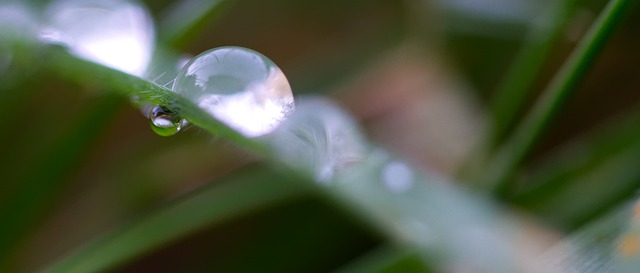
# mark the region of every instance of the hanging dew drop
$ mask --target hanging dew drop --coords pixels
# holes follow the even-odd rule
[[[153,131],[157,134],[161,136],[170,136],[174,135],[184,128],[188,125],[187,121],[183,119],[177,114],[161,106],[156,105],[149,111],[149,115],[150,125]]]
[[[259,53],[252,50],[240,47],[221,47],[206,51],[195,57],[184,66],[177,76],[173,86],[173,91],[188,99],[217,119],[248,137],[256,137],[271,132],[287,115],[294,107],[294,101],[291,88],[284,74],[271,60]]]

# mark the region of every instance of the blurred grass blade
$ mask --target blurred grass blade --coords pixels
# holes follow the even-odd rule
[[[625,12],[634,0],[611,0],[583,38],[559,72],[544,91],[541,98],[537,101],[530,113],[528,113],[521,125],[517,127],[514,133],[497,153],[490,163],[488,176],[490,184],[496,194],[503,196],[507,194],[510,189],[512,178],[520,164],[534,144],[539,138],[553,117],[572,91],[576,88],[580,81],[584,77],[616,27],[620,22]]]
[[[349,157],[351,146],[366,146],[366,143],[350,143],[349,131],[358,131],[357,126],[348,121],[349,117],[345,114],[341,115],[335,107],[323,108],[326,112],[311,112],[311,124],[296,113],[308,113],[313,109],[307,108],[304,112],[299,104],[287,121],[279,128],[289,128],[293,131],[278,131],[261,139],[247,139],[212,117],[192,103],[167,89],[139,78],[81,60],[60,51],[52,51],[54,70],[65,76],[83,81],[102,84],[126,96],[135,96],[169,107],[197,126],[227,139],[248,150],[271,159],[270,163],[289,171],[289,175],[301,175],[299,183],[306,182],[326,197],[343,205],[345,209],[362,218],[392,241],[418,250],[422,260],[439,269],[449,270],[457,266],[465,269],[476,268],[491,272],[513,272],[518,266],[512,254],[517,247],[512,239],[512,227],[504,214],[488,201],[468,194],[434,174],[415,172],[410,167],[381,150],[365,152],[362,158],[354,161]],[[138,241],[125,235],[120,243],[130,241],[131,252],[117,249],[118,255],[101,265],[123,260],[138,253],[136,249],[146,249],[148,244],[160,243],[170,236],[154,238],[150,241]],[[327,174],[332,175],[332,166],[343,163],[349,167],[335,174],[328,180],[320,179]],[[103,245],[96,246],[96,253],[116,252],[108,242]],[[400,183],[384,180],[399,171],[405,176]],[[336,139],[329,126],[312,127],[326,122],[340,127]],[[281,147],[272,142],[278,132],[284,133],[276,140],[288,142]],[[309,163],[296,160],[296,155],[310,155]],[[347,162],[333,162],[335,156],[347,156]],[[150,231],[133,227],[132,235]],[[295,154],[289,157],[279,149],[291,150]],[[312,120],[321,114],[327,114],[326,120]],[[161,215],[174,212],[158,211]],[[315,166],[327,162],[329,166]],[[306,131],[310,126],[317,130]],[[96,75],[90,78],[81,75]]]
[[[420,256],[414,251],[399,249],[397,247],[387,246],[383,246],[371,252],[336,271],[333,273],[391,273],[395,272],[400,273],[421,273],[430,272],[424,265],[420,259]]]
[[[595,273],[610,272],[619,272],[617,271],[612,271],[613,266],[612,261],[612,255],[617,248],[616,239],[623,230],[628,220],[630,212],[628,204],[624,204],[609,212],[604,216],[594,220],[586,226],[571,234],[549,249],[542,257],[545,262],[545,265],[563,268],[565,272]]]
[[[628,149],[586,173],[573,178],[572,181],[555,192],[524,206],[559,227],[570,230],[574,229],[586,223],[631,197],[635,196],[635,191],[640,183],[640,170],[637,165],[640,160],[640,143],[637,143]]]
[[[514,203],[538,214],[557,226],[567,229],[574,229],[591,220],[612,207],[618,205],[634,195],[634,190],[640,183],[640,171],[635,166],[640,157],[640,112],[635,111],[624,115],[614,123],[595,129],[594,133],[583,139],[577,140],[546,161],[523,184],[532,184],[510,198]]]
[[[209,24],[211,20],[232,2],[232,0],[182,0],[176,2],[167,9],[164,16],[159,17],[164,19],[159,23],[159,37],[164,45],[175,49],[184,47],[190,40],[196,37],[199,31]]]
[[[611,258],[613,266],[613,272],[620,273],[634,273],[640,271],[640,248],[637,247],[640,240],[640,203],[637,197],[636,197],[633,205],[627,206],[630,208],[623,211],[627,219],[627,223],[624,229],[615,240],[610,240],[613,242]]]
[[[328,189],[337,198],[359,212],[358,214],[366,217],[395,243],[417,250],[421,258],[432,268],[443,271],[452,270],[474,270],[490,272],[516,272],[520,265],[512,256],[518,248],[512,240],[512,225],[504,214],[491,203],[459,190],[451,182],[431,173],[411,172],[399,175],[412,179],[407,188],[399,187],[390,177],[389,172],[395,172],[400,161],[382,151],[373,151],[360,166],[338,178]],[[483,251],[492,248],[491,252]]]
[[[533,84],[552,49],[561,35],[563,29],[572,14],[575,0],[563,0],[561,1],[552,1],[544,14],[533,24],[533,28],[528,35],[513,64],[509,69],[492,97],[490,109],[493,116],[493,126],[489,141],[490,148],[494,149],[503,139],[520,113],[520,109],[529,96]]]
[[[186,118],[193,124],[206,130],[210,133],[228,140],[258,154],[264,154],[266,147],[257,141],[252,139],[248,139],[216,119],[184,98],[164,87],[132,75],[87,61],[78,58],[58,48],[51,48],[49,54],[51,58],[50,63],[52,71],[59,74],[64,77],[74,79],[80,83],[91,84],[99,83],[106,87],[111,91],[116,92],[125,97],[131,97],[136,96],[142,100],[165,106]],[[93,75],[87,78],[86,75]]]
[[[517,192],[510,199],[521,204],[529,204],[534,203],[541,198],[554,194],[559,190],[571,183],[580,183],[574,179],[581,174],[586,173],[603,164],[607,161],[625,152],[640,142],[640,114],[637,110],[621,115],[603,126],[597,127],[585,136],[574,140],[543,160],[540,166],[534,169],[524,183],[525,187]]]
[[[100,97],[99,102],[89,105],[86,115],[80,115],[79,119],[72,125],[69,133],[62,136],[60,140],[31,170],[6,202],[0,211],[0,219],[8,219],[0,227],[0,268],[4,268],[11,259],[11,252],[26,235],[47,207],[64,185],[65,178],[70,172],[82,159],[96,139],[101,136],[109,121],[113,119],[114,115],[121,103],[121,98],[113,95]]]
[[[174,201],[89,244],[42,271],[51,273],[58,272],[62,273],[103,272],[116,267],[131,259],[149,252],[163,245],[208,226],[216,224],[285,202],[301,196],[306,193],[306,188],[299,186],[271,169],[264,167],[255,167],[248,170],[243,170],[237,174],[229,176],[215,184]]]

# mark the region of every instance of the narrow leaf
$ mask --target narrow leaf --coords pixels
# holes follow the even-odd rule
[[[522,161],[535,143],[540,137],[554,116],[570,94],[578,85],[584,77],[616,27],[620,22],[625,12],[634,0],[611,0],[558,73],[543,93],[542,97],[537,101],[532,110],[526,117],[522,124],[516,129],[513,135],[499,151],[493,159],[489,168],[489,182],[497,194],[502,196],[506,195],[510,189],[512,178]]]
[[[238,174],[230,176],[205,189],[200,190],[168,204],[89,244],[42,271],[51,273],[58,272],[70,273],[91,272],[102,272],[122,264],[127,261],[144,254],[193,232],[262,209],[287,201],[305,194],[306,188],[297,186],[269,168],[260,167],[249,170],[244,170]]]

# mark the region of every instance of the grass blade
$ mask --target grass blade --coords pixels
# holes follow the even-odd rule
[[[0,268],[5,268],[12,258],[11,250],[15,248],[17,243],[29,232],[29,228],[46,209],[46,204],[52,201],[57,192],[61,189],[64,178],[76,164],[82,160],[82,156],[86,153],[91,144],[100,136],[108,121],[112,119],[114,110],[122,103],[119,97],[111,95],[101,98],[97,103],[90,105],[88,113],[82,116],[74,123],[72,131],[67,135],[63,136],[59,143],[34,166],[26,179],[20,183],[18,189],[11,195],[0,213],[0,219],[9,219],[0,228]]]
[[[422,273],[426,272],[430,272],[424,265],[415,251],[400,250],[394,247],[387,246],[383,246],[371,252],[347,265],[334,273],[390,273],[394,272],[403,273],[418,272]]]
[[[492,131],[489,140],[491,148],[495,148],[502,140],[520,112],[518,110],[522,107],[530,92],[533,84],[553,46],[561,35],[564,26],[570,17],[575,1],[571,0],[553,2],[537,24],[534,24],[533,30],[529,34],[526,39],[523,47],[517,55],[513,64],[493,95],[490,108],[494,119]]]
[[[52,273],[59,272],[69,273],[92,272],[102,272],[115,267],[133,258],[137,257],[165,244],[193,232],[215,224],[284,202],[305,194],[306,188],[298,186],[272,170],[262,167],[249,170],[243,170],[240,174],[230,176],[210,187],[201,190],[170,203],[163,207],[142,217],[82,248],[42,271]]]
[[[52,71],[58,73],[62,76],[73,79],[82,83],[92,85],[99,84],[125,97],[131,97],[136,96],[140,99],[168,107],[183,116],[188,118],[191,123],[206,130],[211,134],[222,137],[238,145],[258,154],[263,154],[266,150],[264,145],[255,140],[244,137],[239,133],[212,117],[207,113],[179,95],[164,87],[132,75],[87,61],[76,57],[58,48],[51,48],[49,53],[51,60]],[[84,77],[87,75],[91,75],[91,77]]]
[[[510,189],[512,178],[520,164],[531,148],[541,135],[553,117],[572,91],[576,88],[580,81],[584,77],[616,27],[633,0],[611,0],[583,38],[569,58],[544,92],[542,96],[536,103],[521,125],[515,131],[513,135],[494,157],[489,168],[489,181],[495,193],[500,196],[505,196]]]
[[[408,166],[381,150],[364,151],[363,158],[354,162],[343,162],[347,166],[328,181],[321,179],[327,173],[307,168],[329,160],[329,164],[341,164],[333,161],[333,157],[350,156],[350,146],[366,145],[366,143],[351,143],[351,138],[347,136],[351,130],[358,131],[357,126],[348,121],[349,117],[332,108],[304,108],[299,104],[296,111],[279,128],[291,128],[280,135],[285,147],[279,147],[278,141],[272,142],[278,131],[262,139],[248,139],[218,121],[193,104],[167,89],[139,78],[78,59],[63,52],[52,51],[54,66],[68,77],[78,77],[79,81],[99,83],[126,96],[136,95],[143,99],[166,105],[201,128],[225,138],[248,150],[271,159],[270,163],[300,177],[299,183],[306,182],[324,196],[341,205],[392,241],[418,250],[422,260],[439,269],[448,270],[459,264],[492,272],[512,272],[518,267],[509,250],[514,248],[510,224],[506,216],[491,203],[466,193],[435,174],[414,171]],[[147,249],[146,245],[159,243],[172,237],[164,235],[147,242],[128,237],[122,238],[121,244],[131,240],[131,251],[120,250],[101,265],[106,267],[112,262],[118,262],[138,253],[136,249]],[[380,173],[390,168],[392,173],[398,171],[406,175],[402,185],[389,185],[386,179],[390,174]],[[322,125],[325,121],[337,126],[343,125],[337,138],[333,138],[332,129]],[[114,252],[114,246],[106,244],[96,248],[96,252]],[[310,153],[310,162],[296,159],[296,152]],[[294,154],[281,153],[283,148],[288,151],[293,148]],[[133,227],[131,232],[142,232],[142,228]],[[95,76],[91,78],[77,76],[88,73]],[[313,113],[310,120],[305,119],[305,113]],[[328,114],[317,120],[313,120],[321,114]],[[492,252],[485,252],[485,248],[493,248]],[[316,130],[306,131],[310,125]],[[82,267],[82,272],[93,267]],[[322,171],[327,166],[317,166]],[[452,213],[443,213],[443,208]],[[403,190],[409,185],[410,191]],[[211,214],[206,217],[217,217]],[[330,138],[323,139],[329,134]]]
[[[538,214],[543,218],[561,228],[572,230],[596,218],[602,213],[630,198],[634,193],[633,189],[640,185],[640,173],[632,162],[637,162],[640,145],[640,115],[637,111],[625,115],[620,119],[611,124],[595,130],[596,134],[577,140],[547,161],[523,183],[532,185],[521,190],[509,199],[514,203],[533,212]]]

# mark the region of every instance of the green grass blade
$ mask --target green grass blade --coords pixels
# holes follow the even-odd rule
[[[520,164],[569,95],[577,86],[582,78],[584,77],[618,24],[633,0],[611,0],[578,45],[567,61],[536,103],[521,125],[515,131],[513,135],[502,148],[498,151],[489,168],[489,183],[498,195],[506,195],[509,189],[512,178]]]
[[[506,216],[487,201],[468,194],[436,175],[415,171],[383,151],[378,150],[365,152],[362,159],[350,164],[330,181],[317,183],[315,170],[306,170],[312,163],[286,158],[277,142],[271,142],[276,133],[261,139],[248,139],[218,121],[190,102],[167,89],[136,77],[81,60],[60,51],[53,51],[53,66],[64,76],[75,77],[82,82],[103,85],[126,96],[135,96],[168,106],[196,125],[211,133],[227,139],[248,150],[271,159],[269,163],[289,171],[290,175],[300,175],[299,183],[306,182],[324,196],[341,205],[392,241],[418,250],[422,260],[437,268],[446,269],[461,263],[471,268],[478,268],[493,272],[512,272],[517,267],[509,249],[518,247],[512,244],[509,221],[505,221]],[[302,141],[310,141],[319,146],[291,146],[296,143],[285,143],[286,147],[319,155],[344,152],[344,146],[332,147],[326,146],[347,144],[331,143],[336,139],[326,139],[330,143],[313,142],[316,135],[311,132],[311,138],[295,135]],[[386,183],[382,172],[390,165],[406,174],[404,183],[411,187],[410,191],[402,192]],[[347,117],[323,107],[327,114],[336,115],[330,122],[349,124],[340,131],[357,130],[357,126],[346,121]],[[131,240],[131,249],[146,249],[146,245],[164,240],[170,237],[155,238],[153,242],[141,241],[127,237],[120,242]],[[117,261],[124,260],[138,251],[118,253]],[[297,124],[292,133],[314,125],[313,120],[311,124]],[[110,251],[111,245],[97,247],[96,252]],[[325,135],[329,129],[321,126],[314,132]],[[298,110],[293,114],[302,113],[300,104]],[[485,252],[485,248],[493,248],[492,252]],[[292,116],[288,121],[300,120]],[[104,261],[105,267],[112,261]],[[360,143],[349,143],[356,145],[367,145]],[[91,78],[81,75],[95,75]],[[476,240],[479,236],[486,239]],[[288,140],[285,133],[283,140]]]
[[[630,207],[627,204],[617,207],[603,216],[596,219],[584,227],[570,234],[557,244],[549,249],[544,255],[545,265],[553,266],[560,265],[564,272],[598,273],[605,272],[619,272],[617,271],[612,271],[612,257],[617,248],[616,245],[616,238],[623,231],[630,214]]]
[[[232,2],[231,0],[184,0],[177,1],[167,9],[166,13],[162,16],[163,20],[159,24],[160,35],[159,39],[163,42],[164,45],[173,48],[182,48],[191,40],[212,20]]]
[[[72,125],[72,131],[65,135],[61,139],[31,170],[5,204],[0,212],[0,219],[11,219],[4,222],[0,227],[0,268],[6,267],[12,257],[11,252],[19,241],[24,238],[38,218],[46,209],[46,205],[50,203],[62,186],[64,179],[76,165],[80,162],[90,146],[101,134],[106,126],[121,103],[121,98],[112,95],[101,98],[97,103],[90,105],[87,114],[82,116]]]
[[[306,193],[307,188],[298,186],[272,170],[264,167],[260,167],[249,170],[244,170],[239,174],[230,176],[212,186],[198,191],[170,203],[89,244],[42,271],[51,273],[58,272],[70,273],[91,272],[101,272],[110,269],[188,234],[212,225],[262,209],[299,197]]]
[[[630,149],[640,141],[640,113],[635,111],[623,115],[606,124],[598,127],[587,135],[571,141],[568,145],[559,149],[556,153],[547,157],[529,176],[523,184],[528,185],[521,189],[509,199],[521,204],[531,204],[542,198],[556,193],[569,184],[578,182],[575,178],[592,170]]]
[[[49,53],[52,71],[68,78],[74,79],[79,82],[90,85],[100,84],[112,91],[126,97],[137,97],[143,100],[162,105],[168,107],[188,119],[193,124],[206,130],[212,134],[226,139],[238,145],[256,153],[260,154],[264,153],[266,149],[264,145],[255,140],[246,138],[239,133],[212,117],[207,113],[179,95],[164,87],[132,75],[87,61],[78,58],[62,50],[55,48],[51,48]]]
[[[491,134],[489,140],[491,148],[495,148],[504,138],[518,116],[525,101],[529,96],[533,84],[553,47],[562,33],[563,27],[568,21],[573,10],[575,0],[565,0],[552,2],[546,13],[542,15],[540,21],[534,24],[532,31],[528,35],[521,50],[515,58],[513,65],[509,69],[492,97],[490,109],[493,116],[493,125]]]
[[[421,273],[430,272],[421,261],[419,256],[415,251],[411,251],[389,246],[383,246],[371,252],[336,271],[333,273],[391,273],[395,272],[400,273],[412,273],[410,272]]]
[[[640,171],[633,165],[639,160],[640,146],[640,113],[635,111],[612,123],[596,129],[594,133],[582,139],[574,140],[571,145],[544,162],[524,183],[532,185],[521,190],[511,198],[512,202],[537,214],[559,227],[566,229],[572,229],[577,228],[595,218],[612,207],[624,202],[634,194],[634,190],[640,183]]]

